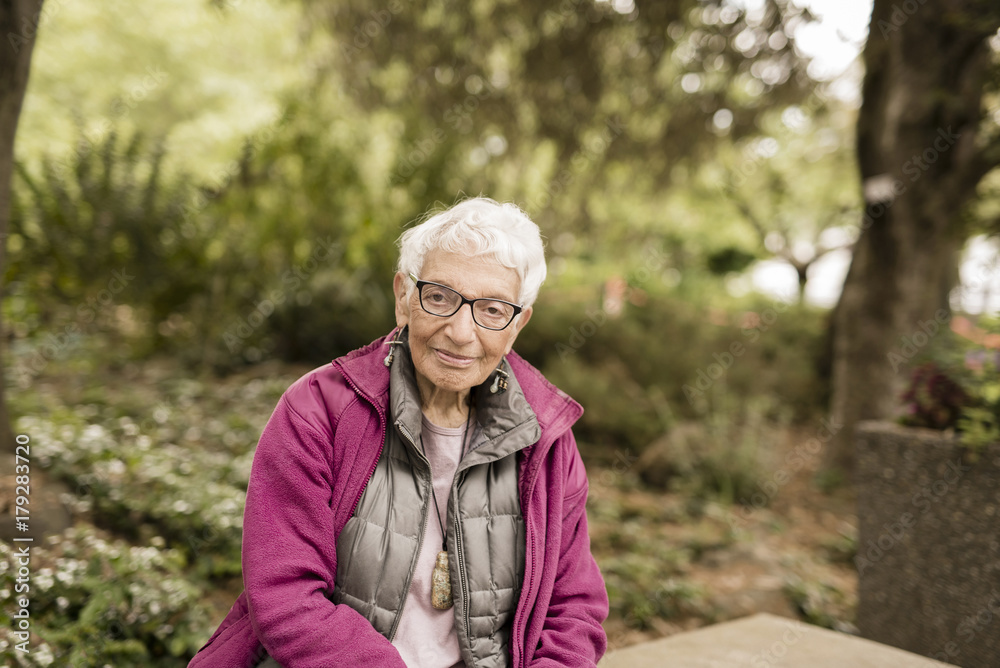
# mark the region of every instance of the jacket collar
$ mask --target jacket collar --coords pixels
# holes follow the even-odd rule
[[[515,386],[519,386],[521,395],[535,415],[542,433],[540,443],[546,446],[571,427],[582,416],[583,408],[567,394],[553,385],[535,368],[513,351],[507,357],[510,374],[508,395]],[[388,343],[395,338],[398,330],[394,328],[388,335],[333,361],[353,387],[383,411],[388,411],[390,373],[383,362],[391,347]],[[490,394],[485,384],[479,388]]]

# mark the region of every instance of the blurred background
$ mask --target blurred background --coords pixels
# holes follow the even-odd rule
[[[0,630],[0,658],[15,666],[182,666],[207,639],[240,591],[240,522],[256,439],[282,391],[301,374],[389,332],[394,323],[390,285],[399,234],[427,212],[479,194],[520,204],[546,237],[549,277],[515,349],[586,407],[576,432],[590,474],[591,541],[611,593],[610,644],[618,647],[762,610],[856,633],[858,533],[850,433],[857,419],[884,418],[969,433],[970,449],[1000,439],[1000,385],[991,351],[1000,348],[1000,18],[990,2],[896,4],[858,0],[626,0],[366,2],[351,0],[149,0],[141,3],[49,1],[5,26],[3,68],[32,59],[13,152],[3,266],[2,314],[7,432],[31,437],[33,531],[32,655],[19,654]],[[936,395],[930,379],[980,352],[987,366],[956,365],[962,400]],[[13,593],[12,544],[0,542],[5,613]],[[3,485],[5,518],[14,513],[13,485]]]

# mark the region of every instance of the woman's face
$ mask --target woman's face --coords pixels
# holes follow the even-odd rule
[[[484,382],[500,363],[502,357],[510,352],[517,335],[530,318],[531,308],[523,310],[506,329],[499,331],[487,330],[474,322],[470,305],[463,305],[453,316],[441,317],[427,313],[420,305],[419,293],[409,277],[397,273],[394,282],[396,320],[399,328],[409,324],[409,344],[418,380],[428,381],[439,390],[463,392]],[[520,282],[516,272],[485,257],[471,257],[435,249],[427,254],[418,279],[449,286],[468,299],[491,297],[518,304]],[[408,298],[404,295],[408,284],[413,287]]]

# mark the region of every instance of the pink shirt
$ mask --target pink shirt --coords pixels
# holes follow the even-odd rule
[[[455,625],[455,608],[437,610],[431,606],[432,575],[437,555],[442,550],[443,540],[441,525],[447,526],[447,507],[454,476],[462,456],[465,427],[447,428],[433,424],[424,416],[422,422],[422,445],[430,465],[441,523],[434,518],[434,502],[431,498],[423,540],[408,594],[401,613],[393,643],[408,668],[466,668],[461,657]],[[469,442],[474,442],[474,434],[470,434]]]

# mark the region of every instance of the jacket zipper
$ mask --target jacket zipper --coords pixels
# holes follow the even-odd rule
[[[527,509],[524,513],[526,535],[530,541],[525,557],[525,567],[528,572],[528,588],[520,593],[526,598],[531,596],[534,587],[535,573],[536,569],[532,559],[532,555],[537,555],[535,548],[535,540],[530,511],[530,503],[541,467],[541,462],[532,470],[529,466],[532,462],[527,460],[524,464],[525,470],[531,474],[531,479],[527,481],[528,489],[525,498],[527,502]],[[512,647],[512,668],[520,668],[525,662],[523,645],[524,641],[524,632],[519,632],[522,626],[522,620],[528,613],[526,609],[520,608],[520,599],[512,627],[511,643]],[[537,454],[533,452],[534,457],[544,457],[558,438],[557,435],[553,440],[548,442],[543,452]],[[552,430],[561,433],[562,426],[557,420],[553,420]],[[556,425],[560,426],[560,431],[556,431]]]
[[[388,639],[391,643],[394,638],[402,613],[408,598],[410,587],[422,547],[423,538],[426,531],[430,504],[426,500],[429,495],[428,485],[433,485],[433,477],[428,475],[424,488],[424,500],[422,516],[421,530],[418,539],[416,554],[413,560],[404,586],[402,601],[389,632]],[[404,437],[408,440],[414,451],[419,455],[426,465],[429,472],[430,470],[429,462],[417,448],[411,435],[402,423],[397,421],[396,425]]]
[[[528,571],[528,588],[522,593],[526,598],[531,596],[534,586],[535,572],[536,568],[532,558],[537,554],[535,550],[535,538],[532,525],[530,512],[524,512],[526,534],[530,542],[525,561],[525,567]],[[522,619],[527,613],[525,608],[519,608],[516,612],[512,629],[513,663],[512,668],[518,668],[524,664],[523,647],[524,637],[519,637],[519,630],[522,625]],[[529,505],[537,479],[538,472],[541,467],[536,467],[533,478],[529,482],[529,488],[526,497]]]
[[[371,404],[375,408],[380,420],[380,446],[378,454],[372,463],[364,484],[360,489],[354,501],[349,517],[353,517],[357,507],[364,492],[373,475],[378,463],[383,453],[386,441],[387,432],[386,425],[387,421],[384,413],[379,405],[362,392],[348,374],[342,372],[342,375],[356,393]]]

